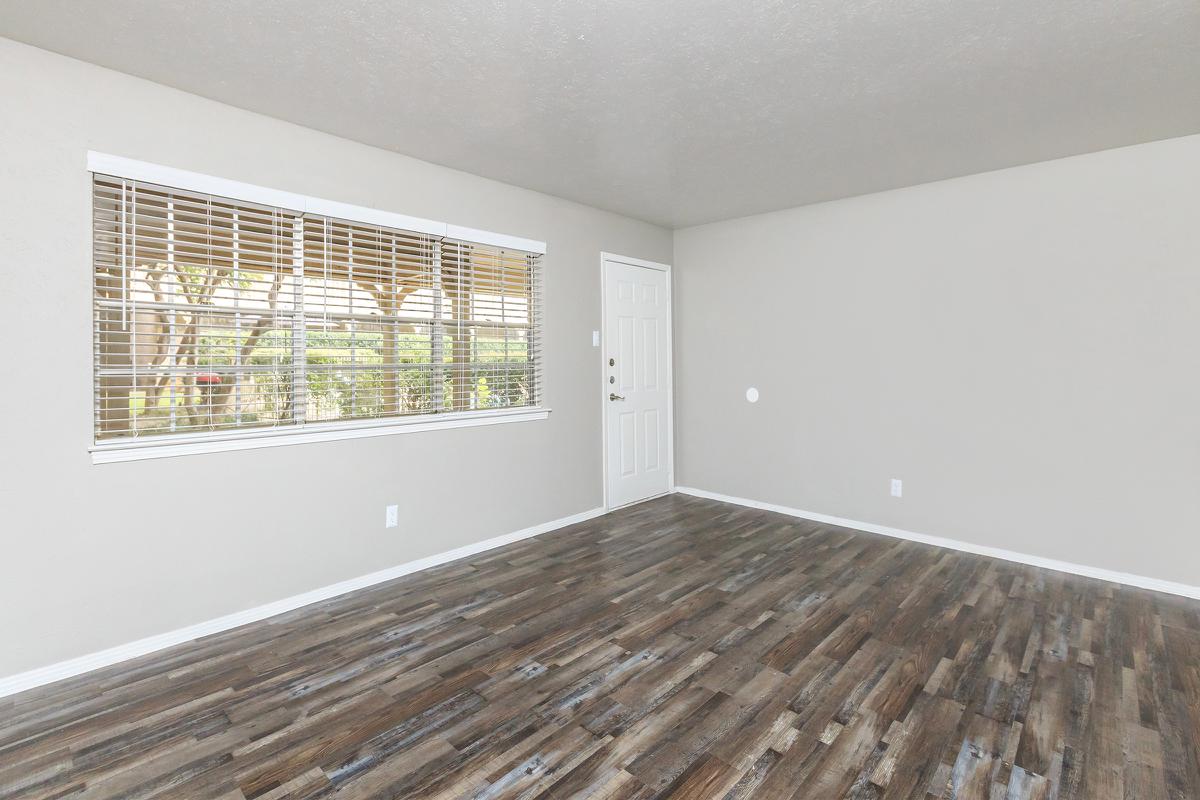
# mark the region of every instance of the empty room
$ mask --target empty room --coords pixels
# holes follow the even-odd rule
[[[0,800],[298,800],[380,798],[511,800],[1200,800],[1200,5],[1194,0],[812,0],[805,2],[482,0],[0,0],[0,553]]]

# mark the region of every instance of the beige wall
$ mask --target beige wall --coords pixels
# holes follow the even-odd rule
[[[675,241],[677,484],[1068,561],[1200,586],[1200,137],[1188,137],[676,231]],[[904,479],[904,498],[889,497],[889,478]],[[757,406],[743,399],[750,384],[762,390]]]
[[[654,226],[339,139],[0,39],[0,339],[6,352],[0,374],[0,677],[211,618],[599,506],[602,502],[597,351],[591,347],[590,330],[600,328],[599,252],[605,250],[669,262],[672,235]],[[546,398],[550,420],[93,467],[87,449],[91,439],[90,186],[84,158],[90,149],[322,197],[546,241]],[[385,531],[382,516],[387,503],[401,504],[401,527]]]

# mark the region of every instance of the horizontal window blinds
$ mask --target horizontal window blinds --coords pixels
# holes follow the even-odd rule
[[[541,303],[538,254],[253,204],[98,174],[94,176],[94,305],[95,433],[97,441],[171,435],[249,432],[271,427],[536,406],[539,401]]]

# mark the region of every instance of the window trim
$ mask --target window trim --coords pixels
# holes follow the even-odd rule
[[[87,156],[87,171],[124,179],[152,183],[171,188],[197,192],[300,212],[337,218],[352,222],[401,229],[430,235],[546,255],[546,242],[404,215],[375,208],[350,204],[241,182],[89,150]]]
[[[364,421],[311,423],[241,431],[235,434],[199,433],[158,436],[137,442],[122,441],[109,444],[94,444],[90,449],[93,464],[125,462],[206,453],[211,453],[373,437],[447,429],[482,426],[548,419],[551,410],[543,407],[520,407],[511,409],[500,409],[388,418]]]
[[[109,442],[93,442],[89,448],[93,464],[110,463],[340,440],[547,419],[551,410],[541,406],[520,407],[313,423],[302,423],[243,430],[161,435],[141,441],[127,439]],[[87,154],[87,172],[154,184],[306,213],[333,217],[352,222],[392,228],[544,255],[547,247],[544,242],[394,213],[250,184],[89,150]]]

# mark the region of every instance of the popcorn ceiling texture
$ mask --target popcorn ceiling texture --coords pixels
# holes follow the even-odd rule
[[[665,1],[551,2],[234,0],[80,3],[74,0],[0,0],[1,35],[303,125],[495,179],[676,227],[849,196],[1200,131],[1200,4],[1193,0],[813,0],[802,2]]]

